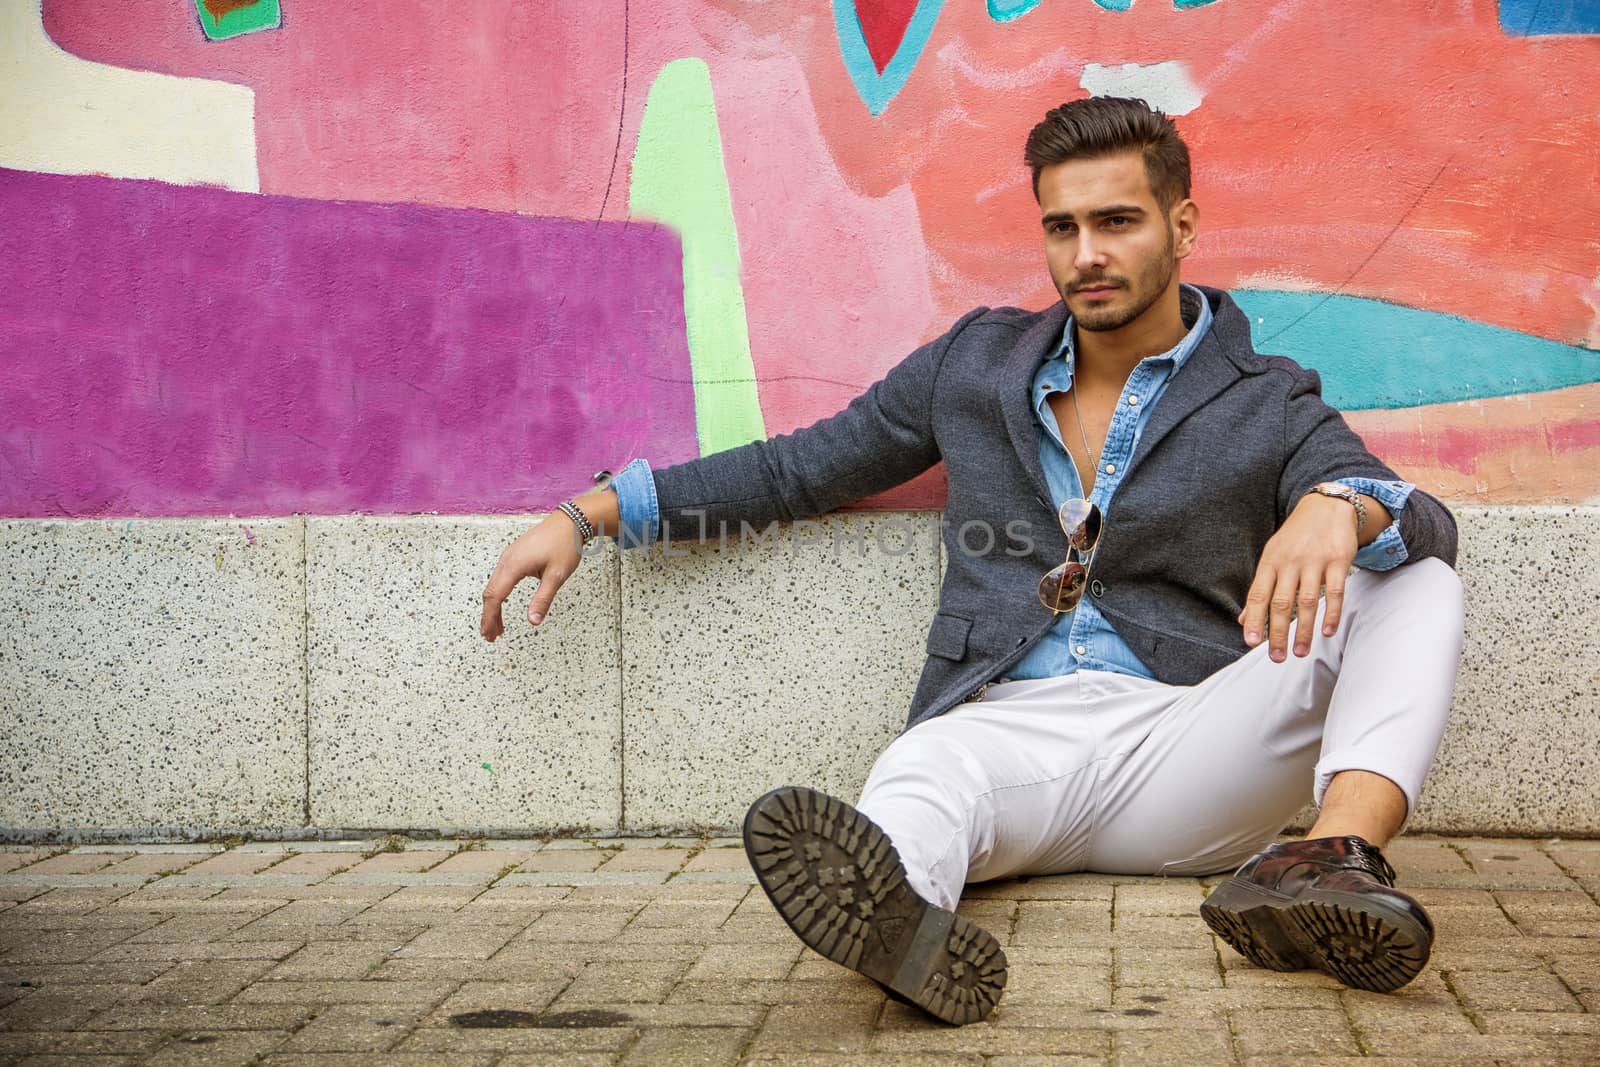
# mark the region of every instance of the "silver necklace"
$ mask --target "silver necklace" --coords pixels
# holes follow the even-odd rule
[[[1072,402],[1085,453],[1089,458],[1091,472],[1097,468],[1097,460],[1087,438],[1077,398],[1078,383],[1074,382],[1069,392]],[[1080,485],[1086,485],[1080,470]],[[1086,487],[1084,490],[1087,495],[1088,491]]]

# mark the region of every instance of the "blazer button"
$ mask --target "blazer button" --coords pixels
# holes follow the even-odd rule
[[[1026,637],[1019,637],[1016,642],[1016,647],[1022,647],[1026,642]]]
[[[1098,599],[1102,597],[1104,589],[1103,585],[1100,580],[1096,579],[1091,581],[1090,588],[1091,595]]]

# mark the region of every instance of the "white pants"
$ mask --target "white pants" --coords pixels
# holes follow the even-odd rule
[[[965,883],[1029,874],[1075,872],[1193,875],[1230,870],[1270,843],[1309,798],[1319,802],[1334,774],[1351,768],[1378,773],[1400,786],[1412,811],[1445,726],[1463,638],[1463,589],[1453,570],[1434,558],[1384,572],[1357,571],[1348,579],[1343,622],[1334,638],[1321,636],[1321,607],[1309,656],[1288,658],[1272,663],[1265,643],[1196,686],[1181,687],[1100,670],[991,685],[979,702],[964,703],[903,733],[882,753],[872,770],[857,807],[887,832],[905,864],[910,885],[929,900],[953,910]]]

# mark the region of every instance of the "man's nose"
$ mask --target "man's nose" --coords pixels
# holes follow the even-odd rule
[[[1092,237],[1085,231],[1080,231],[1074,261],[1074,268],[1081,272],[1104,266],[1104,248]]]

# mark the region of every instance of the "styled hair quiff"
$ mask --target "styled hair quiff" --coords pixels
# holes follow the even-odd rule
[[[1029,132],[1023,158],[1031,169],[1034,195],[1038,199],[1040,173],[1045,167],[1071,160],[1101,158],[1133,149],[1141,153],[1152,192],[1163,211],[1190,195],[1190,163],[1188,150],[1171,119],[1142,100],[1116,97],[1092,97],[1068,102],[1053,109]]]

